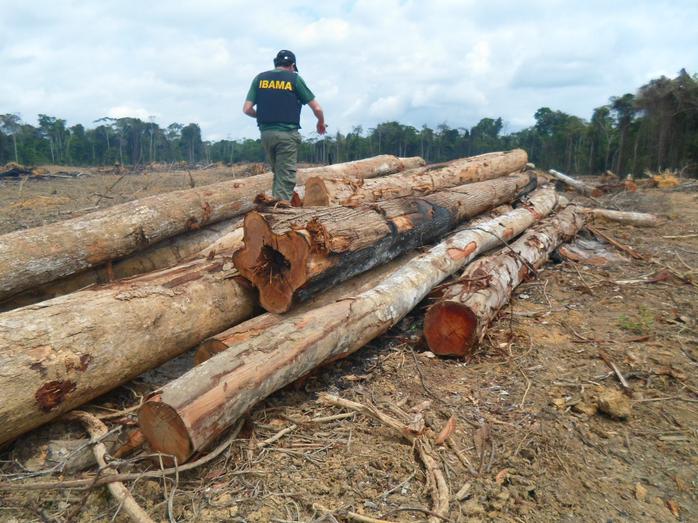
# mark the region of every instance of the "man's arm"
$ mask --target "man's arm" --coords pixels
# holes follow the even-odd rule
[[[310,107],[314,114],[317,119],[316,129],[319,135],[325,134],[326,130],[326,125],[324,119],[324,114],[320,104],[314,99],[308,103],[309,108]]]
[[[242,111],[243,111],[243,113],[253,118],[256,118],[257,114],[252,101],[248,100],[247,99],[244,103]]]

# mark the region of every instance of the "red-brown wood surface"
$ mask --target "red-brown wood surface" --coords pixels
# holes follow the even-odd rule
[[[250,212],[244,219],[244,247],[236,252],[233,258],[240,274],[252,282],[260,291],[260,303],[268,312],[287,312],[294,302],[301,302],[316,293],[389,260],[402,253],[438,239],[461,222],[496,206],[513,200],[519,195],[534,188],[536,181],[535,175],[521,174],[460,186],[419,198],[407,197],[354,208],[338,207],[290,209],[266,213]]]

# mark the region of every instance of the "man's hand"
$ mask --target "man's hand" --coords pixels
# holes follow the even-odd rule
[[[243,113],[253,118],[256,118],[256,111],[255,111],[253,102],[247,100],[244,102],[243,109]]]
[[[308,103],[309,108],[310,107],[317,119],[316,130],[321,135],[326,133],[327,124],[325,124],[323,111],[320,105],[316,100],[313,100]]]

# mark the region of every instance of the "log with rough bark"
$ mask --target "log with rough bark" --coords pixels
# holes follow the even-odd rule
[[[596,197],[600,196],[604,193],[599,189],[562,173],[551,168],[548,172],[556,179],[575,189],[578,192],[583,195]]]
[[[288,311],[294,302],[301,302],[316,293],[389,260],[402,253],[438,239],[464,220],[515,198],[535,188],[536,175],[521,174],[508,177],[460,186],[419,198],[407,197],[355,208],[337,207],[292,209],[268,213],[251,212],[246,215],[244,223],[244,246],[234,254],[233,260],[241,275],[251,281],[260,290],[260,303],[269,312],[282,313]]]
[[[655,227],[659,225],[660,220],[656,215],[648,213],[624,211],[619,211],[597,208],[584,208],[582,209],[594,219],[598,218],[623,224],[641,227]]]
[[[240,246],[242,239],[242,217],[235,217],[206,227],[164,240],[144,250],[122,259],[113,261],[68,277],[38,286],[9,297],[0,302],[0,312],[22,307],[64,295],[88,287],[174,266],[196,256],[205,257],[211,253],[211,246],[215,245],[214,253]],[[236,244],[232,239],[236,237],[240,238]]]
[[[429,194],[439,190],[464,184],[492,179],[523,169],[527,162],[527,153],[520,148],[511,151],[490,153],[458,160],[436,166],[412,170],[374,180],[360,180],[348,178],[325,179],[317,177],[312,177],[306,180],[303,206],[327,206],[334,205],[353,206],[364,203],[397,198],[405,196],[419,196]]]
[[[253,197],[269,188],[272,178],[270,173],[223,182],[196,188],[169,192],[118,205],[79,217],[31,229],[13,232],[0,237],[0,299],[48,282],[63,278],[146,248],[162,240],[226,219],[242,214],[254,208]],[[351,176],[372,177],[399,171],[418,162],[414,159],[402,159],[387,155],[348,163],[298,171],[298,181],[303,184],[309,176]]]
[[[350,299],[354,296],[377,285],[388,275],[403,265],[417,254],[413,251],[402,256],[390,262],[358,275],[345,282],[311,298],[294,310],[294,314],[300,314],[341,299]],[[261,335],[269,328],[285,320],[285,316],[272,313],[265,313],[250,319],[205,340],[199,345],[194,359],[197,365],[209,359],[220,352],[250,338]]]
[[[533,193],[528,203],[515,210],[456,233],[426,252],[412,259],[387,277],[382,283],[358,295],[301,313],[291,312],[280,322],[268,328],[262,333],[218,354],[157,391],[139,410],[139,425],[151,447],[157,451],[176,456],[178,463],[183,463],[195,452],[203,449],[252,406],[277,390],[308,373],[319,365],[352,353],[393,326],[420,302],[441,281],[458,270],[480,253],[500,245],[552,211],[558,199],[553,189],[543,189]]]
[[[229,260],[215,259],[196,261],[173,268],[70,294],[35,305],[0,314],[0,441],[0,445],[68,411],[194,347],[204,339],[252,316],[256,311],[256,292],[238,276]]]
[[[553,250],[563,242],[572,239],[584,225],[586,214],[576,206],[569,206],[553,217],[547,219],[528,230],[519,239],[492,255],[478,260],[469,265],[458,280],[446,288],[440,300],[431,306],[425,315],[424,334],[430,350],[437,355],[463,357],[469,355],[482,339],[489,324],[502,306],[510,300],[513,291],[530,273],[544,264]]]

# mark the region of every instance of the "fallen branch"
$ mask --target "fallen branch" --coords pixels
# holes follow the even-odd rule
[[[107,464],[105,457],[107,454],[106,446],[100,440],[108,431],[107,426],[94,416],[84,411],[73,411],[66,416],[66,419],[80,421],[85,427],[94,443],[93,450],[97,462],[100,467],[100,472],[106,472],[112,474],[116,474],[115,469]],[[108,484],[107,487],[114,498],[129,516],[131,520],[137,523],[154,523],[154,520],[140,507],[124,484],[119,481],[115,481]]]
[[[631,247],[625,245],[610,237],[610,236],[591,226],[585,227],[593,234],[598,237],[604,240],[618,249],[630,255],[633,259],[640,260],[646,260],[646,257],[636,251]]]

